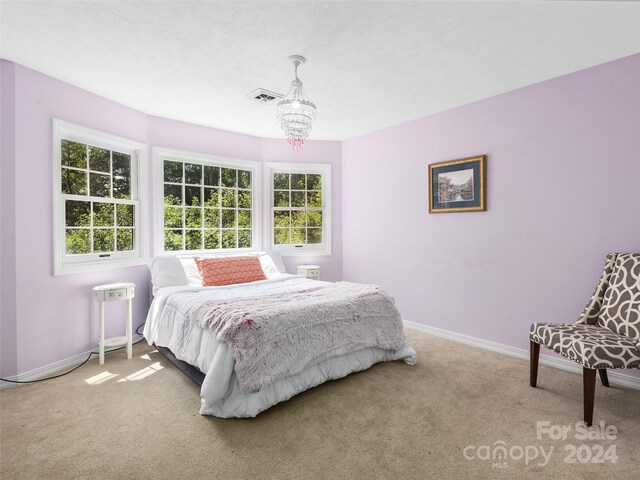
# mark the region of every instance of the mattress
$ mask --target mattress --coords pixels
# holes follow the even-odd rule
[[[278,380],[253,393],[242,392],[234,371],[235,360],[228,344],[218,341],[214,332],[201,327],[187,319],[186,313],[191,307],[204,301],[212,301],[241,297],[254,298],[259,295],[267,295],[302,287],[306,284],[315,285],[319,281],[286,274],[278,274],[266,280],[221,287],[195,287],[191,286],[169,287],[160,289],[152,302],[144,329],[144,336],[149,344],[169,348],[177,358],[197,368],[205,374],[201,389],[200,414],[224,418],[235,417],[253,417],[270,407],[299,393],[329,380],[343,377],[353,372],[364,370],[376,363],[384,361],[402,360],[410,366],[416,363],[416,354],[406,337],[398,351],[370,348],[329,358],[311,366],[301,372]]]

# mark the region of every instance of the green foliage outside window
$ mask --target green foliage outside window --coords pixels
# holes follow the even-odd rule
[[[316,244],[322,244],[322,174],[273,173],[273,205],[274,245],[293,245]]]
[[[113,199],[124,200],[131,200],[131,155],[69,140],[61,140],[61,193],[72,197],[65,197],[65,252],[70,255],[131,251],[135,249],[135,205],[131,204],[116,203]],[[93,200],[97,197],[103,200]]]
[[[225,249],[232,248],[251,248],[252,219],[251,215],[252,201],[252,173],[246,170],[183,162],[165,160],[163,164],[164,190],[164,249],[168,251]]]

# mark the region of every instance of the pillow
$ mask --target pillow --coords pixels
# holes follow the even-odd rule
[[[263,270],[267,278],[270,278],[281,273],[286,273],[285,269],[280,256],[278,252],[270,252],[269,254],[261,252],[258,257]]]
[[[257,256],[236,256],[232,257],[202,258],[194,258],[202,277],[202,286],[218,286],[249,282],[267,279]]]
[[[186,257],[184,258],[179,258],[179,261],[188,280],[188,284],[192,286],[202,286],[203,284],[201,275],[195,261],[195,257]]]
[[[190,284],[179,259],[173,256],[159,256],[154,258],[149,266],[151,274],[153,296],[161,288],[172,286],[181,286]]]
[[[265,256],[269,257],[276,268],[278,273],[286,273],[286,269],[282,260],[281,254],[277,251],[270,251],[263,254],[263,256]]]

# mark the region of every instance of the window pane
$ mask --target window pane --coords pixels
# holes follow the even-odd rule
[[[90,208],[90,202],[86,201],[75,201],[67,200],[65,204],[65,213],[66,221],[65,219],[66,226],[90,226],[91,215]]]
[[[289,192],[279,191],[275,191],[274,194],[274,206],[277,207],[288,207],[290,206],[289,199]]]
[[[238,187],[241,188],[251,188],[251,172],[249,171],[242,170],[238,170]]]
[[[306,226],[306,211],[293,211],[291,212],[292,218],[292,225],[302,227]]]
[[[100,174],[94,173],[90,173],[90,195],[100,197],[111,197],[111,179],[110,175]]]
[[[197,164],[185,163],[184,166],[185,183],[191,184],[202,185],[202,165]]]
[[[310,244],[318,244],[322,243],[322,229],[320,228],[311,228],[307,229],[307,243]]]
[[[238,226],[241,228],[250,228],[251,226],[251,211],[249,210],[239,210],[238,213]]]
[[[134,206],[132,205],[116,204],[116,220],[118,226],[134,226]]]
[[[202,230],[187,230],[185,240],[185,250],[202,250]]]
[[[251,191],[247,191],[239,190],[238,193],[238,207],[241,208],[251,208]]]
[[[291,177],[291,189],[294,190],[304,190],[305,188],[305,175],[303,174],[292,174]]]
[[[274,231],[274,244],[289,244],[290,229],[286,228],[275,228]]]
[[[236,178],[236,170],[234,169],[222,168],[222,185],[226,187],[237,187]]]
[[[131,199],[131,185],[129,177],[113,177],[113,198],[126,199]]]
[[[93,229],[93,246],[94,252],[114,252],[114,229]]]
[[[233,228],[237,226],[236,219],[236,210],[230,209],[222,209],[222,228]]]
[[[164,185],[164,205],[183,205],[182,194],[182,187],[177,185]]]
[[[183,208],[179,207],[165,207],[164,212],[164,226],[168,228],[179,228],[183,227]]]
[[[220,230],[216,229],[214,230],[205,230],[204,235],[205,249],[220,249]]]
[[[236,194],[237,190],[233,189],[223,188],[222,191],[222,207],[231,208],[236,208]]]
[[[175,251],[183,249],[182,244],[183,234],[183,230],[165,230],[164,235],[164,250],[169,251]]]
[[[305,230],[304,228],[292,228],[291,231],[291,243],[294,244],[304,244],[306,243],[306,239]]]
[[[63,194],[83,195],[87,195],[87,179],[86,172],[62,168],[61,175],[61,190]]]
[[[286,190],[290,188],[289,181],[290,175],[285,173],[278,173],[274,174],[274,188],[275,190],[280,189]]]
[[[220,210],[218,209],[204,208],[204,224],[205,228],[220,228]]]
[[[308,226],[317,227],[321,227],[322,225],[322,212],[320,211],[308,211],[307,214],[308,222]]]
[[[134,249],[134,236],[133,229],[124,229],[118,228],[116,231],[116,243],[117,251],[130,251]]]
[[[185,186],[185,204],[191,206],[201,206],[202,187],[197,187]]]
[[[131,156],[129,155],[117,152],[112,152],[113,191],[113,198],[130,199],[131,197]]]
[[[290,215],[290,211],[286,210],[274,210],[274,227],[289,227],[291,224]]]
[[[238,247],[241,248],[250,248],[251,246],[251,230],[239,230],[238,233]]]
[[[232,230],[223,230],[222,237],[222,247],[225,248],[237,248],[236,235],[236,230],[234,229]]]
[[[202,208],[186,208],[186,228],[202,228]]]
[[[322,207],[322,197],[321,192],[307,192],[307,206],[312,207]]]
[[[220,188],[204,188],[204,205],[210,207],[220,207]]]
[[[211,166],[204,166],[204,184],[210,186],[218,186],[220,183],[220,168]]]
[[[183,177],[183,166],[182,162],[164,161],[164,182],[182,183]]]
[[[322,186],[322,180],[321,182],[322,176],[319,174],[308,174],[307,177],[307,190],[321,190]]]
[[[93,226],[104,227],[114,227],[114,204],[109,203],[105,203],[93,202]],[[95,242],[95,235],[94,240]]]
[[[90,229],[66,229],[66,254],[86,254],[91,253],[90,236]]]
[[[305,205],[305,192],[303,191],[295,191],[291,192],[291,206],[294,207],[304,207]]]
[[[86,159],[87,155],[87,148],[86,144],[79,143],[66,140],[61,140],[61,163],[63,166],[67,166],[85,169],[87,168],[87,163]]]
[[[110,151],[105,149],[91,146],[89,148],[89,169],[96,171],[110,173]]]

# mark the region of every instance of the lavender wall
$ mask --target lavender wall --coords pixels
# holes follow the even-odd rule
[[[4,371],[17,371],[17,356],[16,293],[15,277],[16,273],[15,248],[15,232],[13,227],[15,223],[15,164],[12,160],[15,155],[15,101],[14,94],[15,88],[14,65],[10,63],[0,62],[0,218],[0,373]]]
[[[393,294],[404,319],[521,348],[528,348],[528,327],[533,321],[574,322],[599,278],[607,251],[640,251],[640,204],[638,199],[640,170],[640,55],[636,55],[558,78],[355,139],[343,142],[343,272],[345,280],[378,283]],[[427,164],[465,157],[487,153],[488,212],[428,214]]]
[[[12,210],[6,218],[3,210],[2,222],[15,239],[14,255],[16,270],[14,279],[3,279],[3,289],[14,287],[15,313],[5,310],[3,301],[2,325],[15,323],[15,337],[2,337],[2,349],[16,349],[15,363],[2,361],[1,376],[15,375],[61,360],[95,347],[97,343],[96,307],[91,290],[94,285],[119,281],[135,282],[138,286],[134,307],[134,326],[142,322],[148,306],[148,273],[146,267],[110,270],[99,273],[52,277],[52,118],[57,118],[143,142],[147,136],[146,116],[135,111],[18,65],[3,61],[2,66],[13,71],[13,85],[2,83],[3,96],[12,97],[15,104],[13,124],[15,144],[14,157],[3,155],[2,164],[14,169],[13,189],[2,190],[2,202],[16,198]],[[107,335],[123,334],[124,303],[107,305]],[[8,252],[3,241],[2,246],[3,253]]]
[[[138,284],[134,306],[134,329],[144,321],[149,303],[149,273],[145,266],[110,270],[95,273],[53,277],[52,272],[52,118],[60,119],[155,146],[258,161],[286,161],[293,160],[284,140],[273,141],[149,116],[11,62],[1,61],[2,167],[0,171],[0,208],[2,215],[0,239],[2,272],[1,277],[0,376],[5,377],[42,367],[96,347],[97,339],[97,308],[90,289],[97,284],[126,281]],[[316,142],[310,141],[298,161],[332,163],[334,182],[333,206],[335,222],[340,222],[340,174],[341,144],[337,142]],[[341,277],[340,227],[334,229],[334,255],[317,261],[327,268],[323,273],[328,279],[337,280]],[[106,336],[123,335],[124,302],[106,305]],[[298,257],[287,263],[290,271],[299,263],[307,263],[317,259]],[[152,216],[149,208],[149,232],[153,231]],[[153,194],[150,183],[147,192]]]

